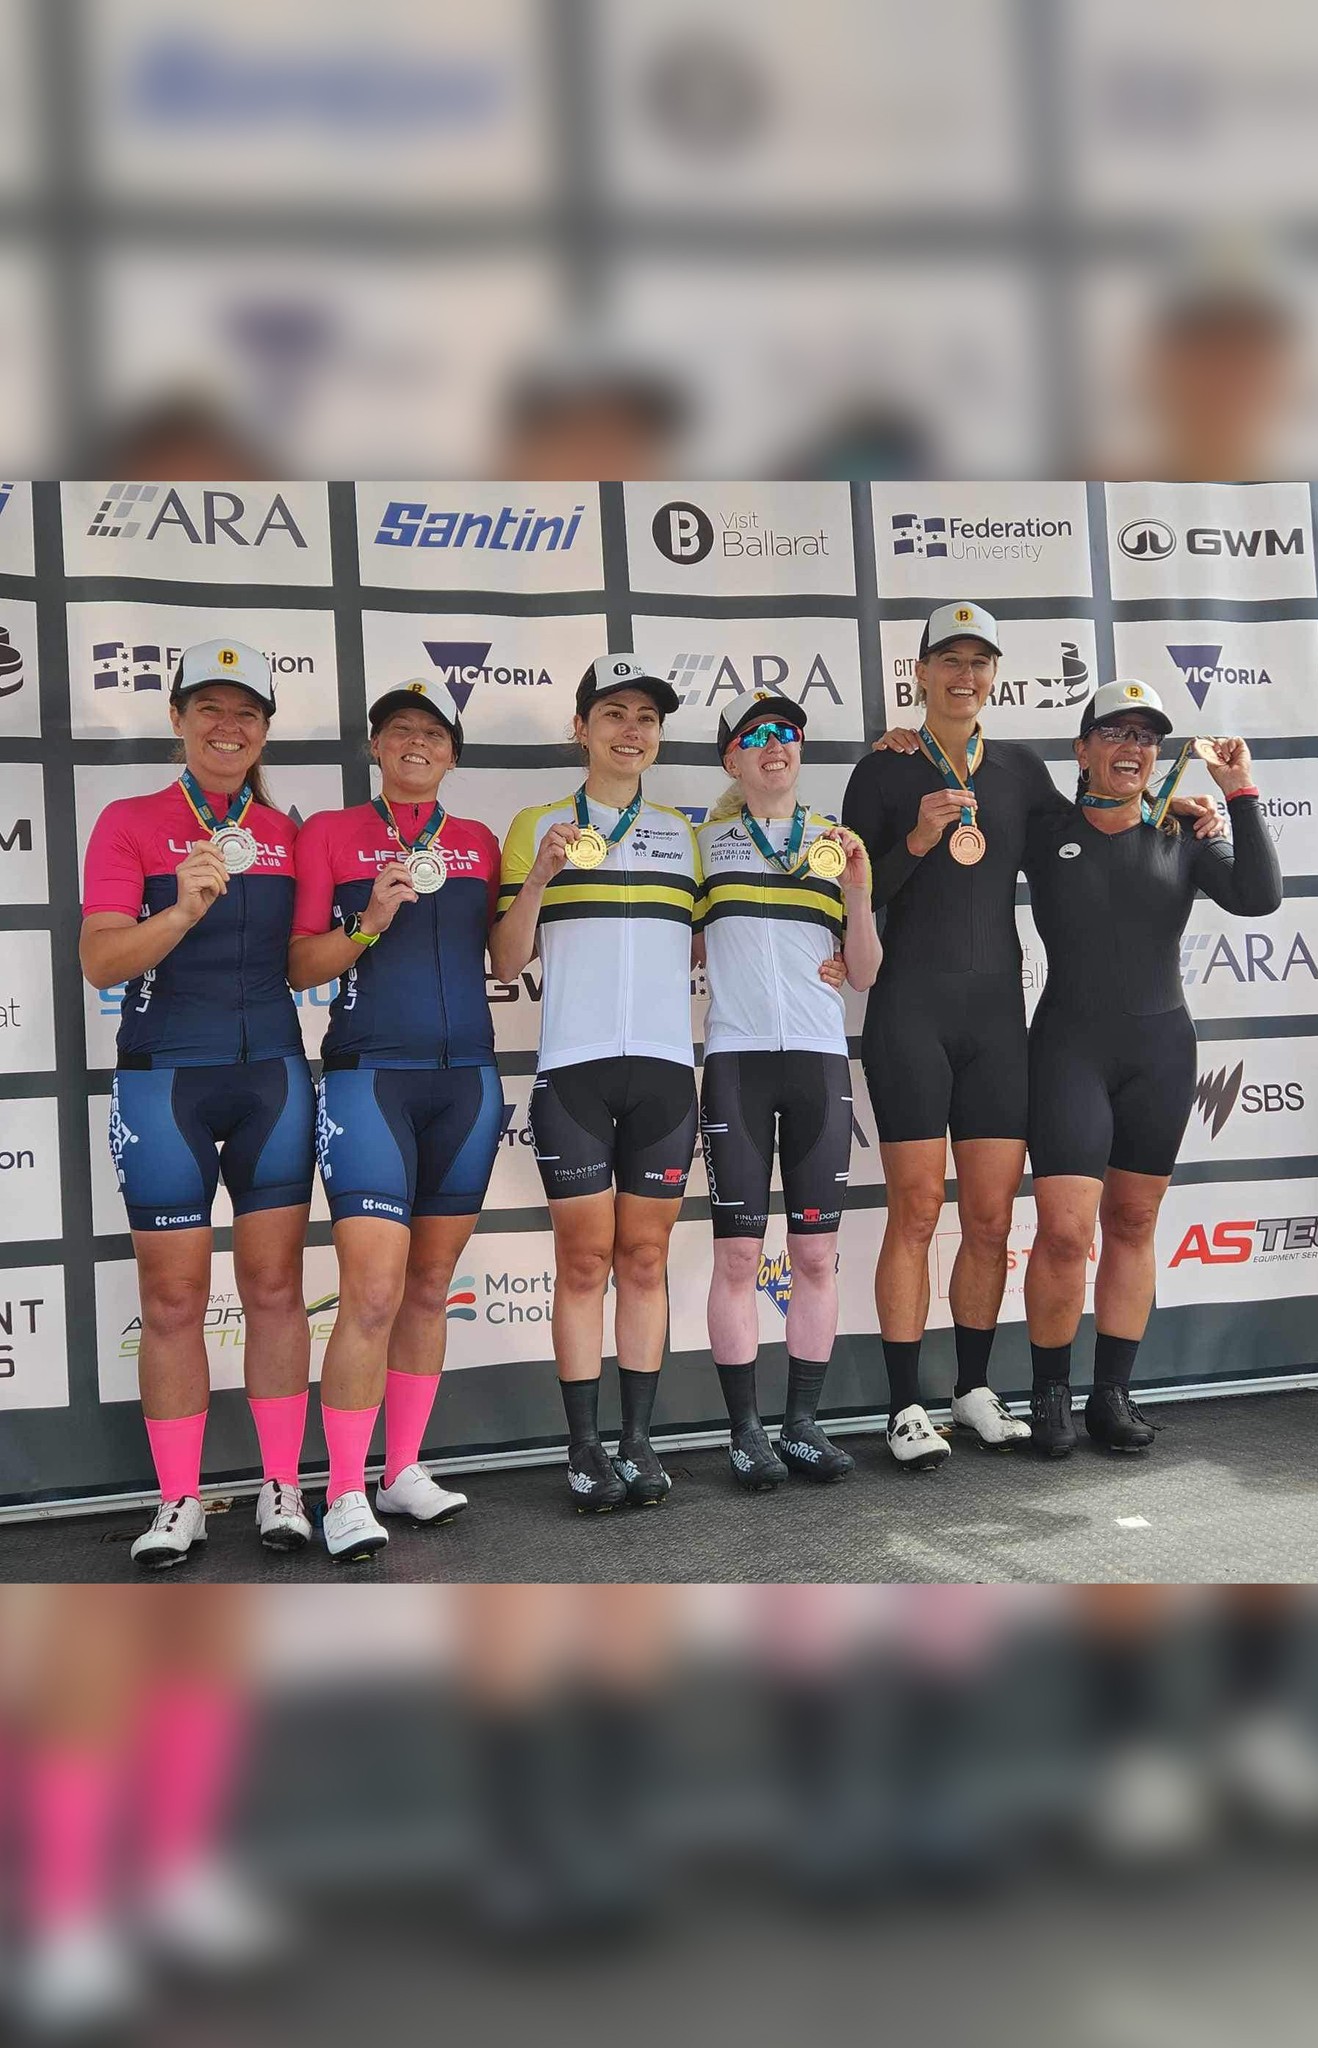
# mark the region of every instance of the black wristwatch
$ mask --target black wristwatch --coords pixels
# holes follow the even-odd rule
[[[356,945],[363,948],[373,945],[379,939],[380,933],[365,934],[361,929],[362,921],[361,914],[353,912],[344,922],[343,928],[345,936]]]

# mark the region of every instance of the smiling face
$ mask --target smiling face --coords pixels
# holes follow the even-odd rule
[[[1121,714],[1113,720],[1095,725],[1085,737],[1075,742],[1075,754],[1082,770],[1088,772],[1088,792],[1131,800],[1142,794],[1152,774],[1156,762],[1161,736],[1153,722],[1138,712]]]
[[[983,640],[970,636],[962,636],[931,651],[915,668],[916,681],[924,693],[928,715],[937,720],[963,721],[976,718],[989,698],[997,673],[998,657]]]
[[[773,737],[763,747],[742,749],[735,741],[725,750],[723,759],[725,770],[741,787],[745,803],[752,815],[768,815],[777,801],[794,801],[801,763],[801,741],[785,743]]]
[[[187,767],[204,789],[237,791],[262,753],[269,722],[266,711],[249,691],[237,685],[216,683],[198,686],[184,698],[181,706],[170,704],[170,716],[174,731],[182,739]]]
[[[617,691],[591,705],[586,719],[574,718],[574,735],[587,751],[589,772],[613,777],[639,777],[655,761],[662,736],[662,721],[656,704],[644,690],[628,689]]]
[[[429,710],[404,708],[386,718],[371,741],[371,752],[380,767],[385,793],[406,802],[421,802],[434,797],[440,782],[454,763],[453,736],[439,718]]]

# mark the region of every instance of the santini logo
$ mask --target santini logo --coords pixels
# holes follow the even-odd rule
[[[473,549],[494,552],[566,552],[576,543],[585,505],[574,504],[569,514],[541,515],[531,506],[519,512],[506,504],[495,514],[430,508],[425,502],[389,501],[375,537],[375,544],[402,547]]]

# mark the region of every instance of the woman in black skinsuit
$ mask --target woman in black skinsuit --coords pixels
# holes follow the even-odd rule
[[[1103,1238],[1093,1293],[1097,1335],[1093,1387],[1084,1415],[1089,1435],[1114,1450],[1147,1449],[1154,1432],[1129,1402],[1127,1387],[1155,1294],[1154,1230],[1192,1105],[1197,1045],[1180,978],[1180,942],[1195,895],[1201,891],[1232,915],[1265,916],[1282,900],[1278,860],[1261,815],[1247,745],[1238,737],[1193,743],[1230,808],[1232,839],[1197,840],[1167,812],[1170,789],[1155,797],[1147,788],[1171,722],[1148,684],[1120,680],[1103,686],[1087,703],[1075,747],[1081,784],[1071,810],[1031,820],[1025,862],[1034,915],[1048,958],[1048,981],[1030,1030],[1029,1146],[1039,1224],[1024,1287],[1034,1369],[1032,1442],[1040,1456],[1064,1457],[1075,1443],[1069,1382],[1071,1344],[1083,1313],[1086,1264],[1098,1221]]]

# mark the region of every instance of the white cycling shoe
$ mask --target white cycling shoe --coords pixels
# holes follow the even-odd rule
[[[413,1463],[402,1470],[390,1485],[378,1484],[374,1504],[378,1514],[408,1517],[419,1524],[435,1525],[448,1521],[468,1506],[466,1494],[448,1491],[431,1476],[420,1463]]]
[[[144,2003],[144,1986],[133,1956],[124,1941],[102,1921],[83,1921],[39,1937],[29,1952],[17,1981],[15,2002],[21,2019],[35,2039],[66,2040],[97,2036],[134,2018]]]
[[[1029,1424],[1012,1416],[995,1392],[986,1385],[974,1388],[964,1396],[953,1396],[951,1403],[952,1418],[955,1424],[973,1430],[983,1445],[996,1448],[1029,1441],[1032,1433]]]
[[[292,1945],[292,1929],[285,1915],[226,1861],[212,1858],[175,1875],[144,1899],[138,1913],[138,1933],[156,1956],[176,1967],[209,1975],[222,1976],[259,1968],[279,1959]]]
[[[390,1537],[372,1513],[365,1491],[351,1490],[340,1495],[324,1509],[323,1534],[327,1552],[336,1563],[362,1562],[387,1545]]]
[[[256,1521],[262,1545],[274,1552],[291,1552],[303,1549],[311,1538],[311,1523],[306,1511],[302,1489],[298,1486],[270,1479],[262,1487],[256,1507]]]
[[[131,1560],[143,1570],[158,1571],[174,1568],[185,1562],[194,1546],[204,1545],[206,1541],[205,1515],[200,1500],[196,1496],[162,1502],[149,1529],[133,1543],[130,1553]]]
[[[911,1471],[933,1470],[950,1456],[950,1446],[934,1428],[923,1406],[912,1404],[894,1416],[890,1416],[887,1431],[888,1447],[899,1464]]]

